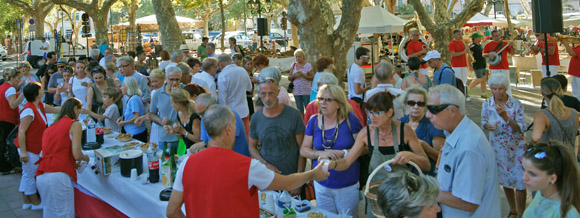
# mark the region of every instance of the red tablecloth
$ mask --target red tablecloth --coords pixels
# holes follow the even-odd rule
[[[74,189],[75,211],[75,215],[81,218],[103,217],[112,218],[126,218],[128,217],[110,205],[103,201],[95,198],[84,193],[76,188]]]

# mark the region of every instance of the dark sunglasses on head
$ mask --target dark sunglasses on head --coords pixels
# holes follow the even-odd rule
[[[457,105],[451,104],[443,104],[439,105],[428,105],[426,106],[428,110],[430,113],[435,115],[446,109],[449,106],[454,106],[458,107]]]
[[[426,102],[422,101],[416,101],[408,100],[407,103],[407,105],[412,107],[416,105],[418,105],[420,107],[424,107],[426,104]]]
[[[63,72],[68,72],[72,73],[73,72],[72,69],[68,68],[63,69]]]

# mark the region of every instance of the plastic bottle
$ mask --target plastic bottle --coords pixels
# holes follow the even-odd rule
[[[162,160],[161,173],[162,185],[165,187],[170,187],[172,186],[171,173],[171,163],[169,153],[166,149],[170,149],[170,145],[164,143],[163,149]]]
[[[147,151],[148,164],[149,176],[149,182],[154,183],[160,182],[159,181],[159,159],[156,153],[157,149],[150,145]]]
[[[96,124],[96,130],[95,128],[96,136],[96,141],[101,144],[104,143],[104,126],[102,121],[98,121]]]
[[[88,119],[87,128],[86,134],[87,134],[86,138],[86,142],[89,143],[96,142],[96,125],[93,119],[89,117]]]

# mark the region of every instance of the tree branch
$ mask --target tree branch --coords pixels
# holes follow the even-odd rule
[[[454,7],[457,1],[458,0],[451,0],[451,2],[449,6],[448,4],[447,13],[450,17],[451,17],[453,10]]]
[[[51,1],[55,4],[62,4],[67,5],[69,6],[85,12],[90,11],[93,7],[92,5],[95,0],[92,1],[91,3],[86,3],[81,0],[53,0]],[[97,1],[99,0],[96,0]]]
[[[335,40],[344,40],[347,34],[340,34],[345,31],[358,30],[359,24],[361,22],[349,22],[349,20],[360,20],[362,7],[362,0],[358,0],[352,1],[343,0],[342,5],[343,3],[342,12],[342,17],[338,29],[334,30],[333,35],[337,37]]]
[[[408,3],[411,4],[417,13],[422,25],[428,30],[430,30],[434,28],[433,21],[428,14],[420,0],[409,0]]]
[[[471,19],[474,15],[482,10],[484,5],[484,0],[472,0],[465,8],[465,9],[460,12],[451,22],[455,25],[455,28],[459,28],[461,27]]]
[[[28,13],[28,14],[32,15],[34,13],[35,9],[29,4],[20,0],[5,0],[6,3],[13,5],[22,9]]]

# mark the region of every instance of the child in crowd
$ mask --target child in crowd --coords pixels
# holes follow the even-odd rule
[[[106,108],[104,113],[102,115],[95,113],[90,110],[83,109],[83,113],[86,113],[95,118],[101,121],[105,120],[104,121],[104,128],[111,128],[111,131],[121,133],[121,127],[115,122],[120,116],[118,106],[114,103],[117,96],[117,92],[115,88],[110,87],[106,88],[102,94],[103,108]]]

